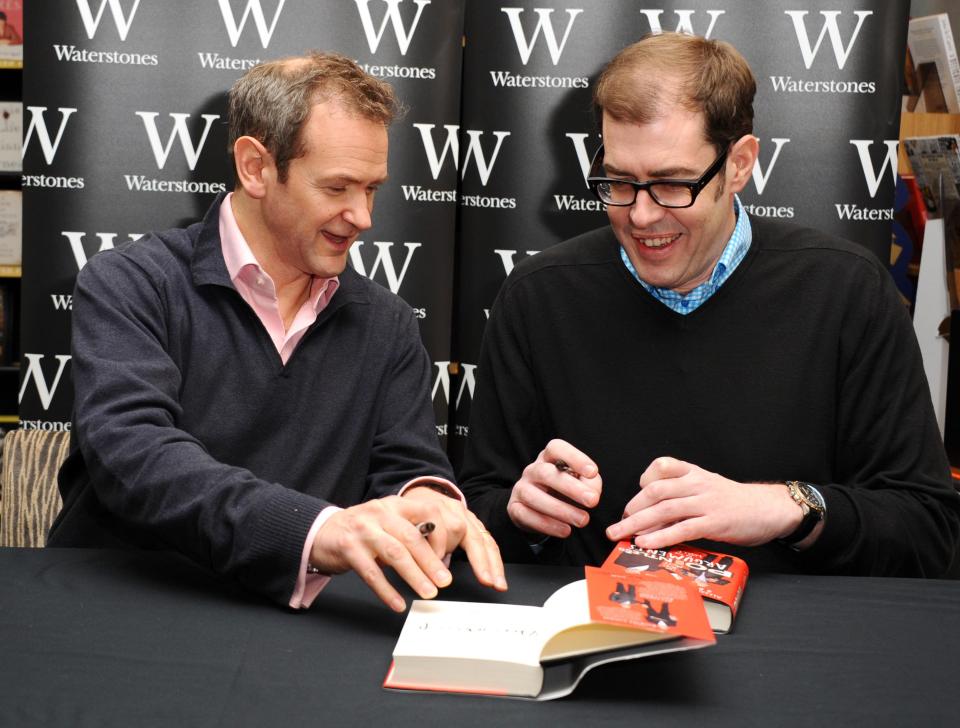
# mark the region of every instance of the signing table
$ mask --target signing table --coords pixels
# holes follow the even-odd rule
[[[0,549],[0,725],[23,726],[511,726],[618,725],[683,726],[960,726],[960,581],[752,575],[735,629],[708,649],[603,666],[588,675],[570,698],[548,703],[454,695],[391,692],[380,688],[404,617],[387,611],[352,574],[336,578],[309,611],[296,614],[245,593],[172,554],[59,549]],[[444,598],[538,604],[556,588],[583,575],[580,569],[507,566],[511,589],[505,597],[478,587],[462,564],[454,564],[455,584],[444,593]]]

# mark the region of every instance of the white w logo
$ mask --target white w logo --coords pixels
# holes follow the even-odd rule
[[[591,158],[586,146],[586,138],[591,135],[584,133],[566,133],[565,136],[569,138],[573,144],[578,161],[583,177],[585,186],[589,188],[587,181]]]
[[[237,22],[229,0],[218,0],[220,9],[232,46],[236,47],[248,18],[252,14],[260,39],[263,49],[267,48],[286,0],[280,0],[275,11],[271,24],[267,27],[267,21],[260,0],[247,0],[247,4],[239,22]]]
[[[495,249],[493,252],[498,255],[503,265],[506,275],[509,276],[515,265],[515,256],[520,252],[519,250],[499,249]],[[533,256],[541,251],[535,250],[527,250],[525,252],[527,256]]]
[[[875,197],[885,172],[889,168],[891,181],[895,187],[898,159],[898,140],[884,140],[887,150],[879,171],[876,171],[871,160],[870,151],[873,141],[868,139],[849,140],[857,149],[860,161],[871,198]]]
[[[134,0],[133,6],[128,17],[124,17],[120,4],[120,0],[102,0],[95,18],[90,7],[89,0],[76,0],[77,4],[88,38],[93,40],[98,28],[106,6],[109,5],[121,41],[125,41],[139,4],[140,0]]]
[[[772,138],[771,140],[775,145],[775,149],[765,172],[762,169],[758,158],[752,170],[752,175],[758,195],[762,195],[778,158],[783,145],[790,142],[790,138]]]
[[[393,293],[397,294],[407,273],[414,251],[423,244],[416,242],[409,242],[403,243],[407,250],[405,260],[398,276],[391,253],[394,243],[378,241],[373,243],[377,250],[377,254],[374,260],[373,265],[368,275],[360,250],[363,245],[363,241],[357,241],[349,250],[351,263],[357,272],[369,278],[373,279],[378,270],[382,267],[387,280],[389,290]]]
[[[674,10],[679,19],[675,31],[692,35],[698,35],[693,28],[692,17],[695,10]],[[652,33],[657,34],[664,32],[659,18],[665,10],[659,9],[640,9],[641,13],[646,17]],[[709,39],[719,16],[726,12],[723,10],[706,10],[710,17],[710,22],[707,30],[703,37]]]
[[[576,16],[583,12],[583,9],[567,9],[568,21],[562,40],[558,43],[550,17],[555,9],[533,8],[539,19],[528,43],[521,23],[520,16],[525,11],[521,8],[500,8],[508,17],[520,56],[523,64],[527,65],[538,37],[542,32],[548,48],[553,64],[557,65],[569,36]]]
[[[69,243],[78,267],[78,271],[84,267],[88,261],[88,256],[83,244],[85,233],[73,231],[62,231],[62,235],[67,238]],[[114,248],[114,241],[117,236],[117,233],[107,233],[99,232],[95,235],[99,238],[100,244],[97,253],[106,250]],[[141,234],[128,234],[131,241],[141,238]]]
[[[206,123],[199,143],[194,147],[186,122],[191,114],[179,113],[169,113],[175,122],[165,147],[160,139],[156,124],[157,112],[135,111],[136,115],[140,116],[143,121],[147,134],[158,168],[163,169],[173,144],[174,139],[178,138],[191,171],[194,169],[207,137],[211,124],[220,116],[209,114],[201,114]]]
[[[792,20],[800,47],[806,69],[810,69],[820,48],[825,35],[829,36],[839,69],[843,69],[865,20],[873,11],[860,10],[854,11],[858,21],[848,44],[844,47],[838,26],[837,19],[842,11],[819,11],[824,18],[824,22],[815,45],[811,47],[804,20],[808,11],[789,10],[785,12]]]
[[[412,0],[417,7],[416,14],[408,32],[404,27],[402,19],[400,15],[399,6],[403,0],[385,0],[387,8],[380,26],[379,31],[375,31],[374,24],[369,8],[369,0],[354,0],[357,7],[371,53],[376,53],[385,32],[388,23],[392,25],[401,54],[405,56],[417,27],[424,7],[430,4],[432,0]]]
[[[61,114],[61,121],[55,140],[51,141],[49,133],[45,123],[44,113],[48,107],[42,107],[28,106],[31,116],[30,122],[26,132],[22,150],[21,157],[25,156],[29,143],[35,131],[41,146],[45,160],[48,165],[52,164],[63,135],[68,119],[78,109],[72,108],[59,107],[58,110]]]
[[[43,409],[48,410],[62,377],[66,365],[71,359],[70,355],[59,354],[54,357],[60,362],[52,384],[48,386],[41,364],[45,356],[41,354],[25,354],[24,355],[28,362],[19,393],[17,402],[22,402],[29,383],[33,381]]]
[[[449,361],[437,361],[433,363],[437,369],[437,375],[432,386],[432,400],[436,399],[438,391],[442,391],[446,405],[450,404],[451,373],[458,374],[461,368],[463,376],[454,406],[459,407],[464,393],[468,394],[469,401],[473,400],[476,383],[476,364],[461,363],[457,364]]]
[[[444,125],[447,137],[441,152],[437,153],[432,134],[433,124],[414,124],[420,133],[433,178],[437,179],[449,151],[453,159],[455,167],[459,170],[459,125]],[[483,132],[476,130],[466,130],[468,145],[464,161],[462,176],[465,177],[471,158],[475,159],[478,173],[484,186],[487,184],[503,142],[511,133],[506,131],[496,131],[492,132],[496,138],[496,145],[488,161],[481,143]]]

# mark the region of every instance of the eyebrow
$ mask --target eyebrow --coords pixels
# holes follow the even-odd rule
[[[647,179],[682,178],[694,178],[700,175],[701,173],[686,167],[670,167],[651,171]],[[612,174],[620,177],[636,179],[633,174],[604,163],[604,168],[608,174]]]
[[[333,176],[321,178],[319,183],[326,185],[368,184],[380,186],[384,184],[390,179],[388,175],[378,179],[368,182],[356,178],[348,175],[333,175]]]

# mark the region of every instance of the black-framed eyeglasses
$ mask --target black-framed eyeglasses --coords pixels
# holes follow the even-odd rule
[[[729,145],[723,151],[703,174],[697,180],[666,178],[640,182],[603,176],[604,148],[602,144],[593,157],[587,182],[594,193],[603,204],[610,206],[633,206],[639,191],[646,190],[655,203],[666,208],[685,208],[693,205],[699,193],[703,190],[722,168],[729,150]]]

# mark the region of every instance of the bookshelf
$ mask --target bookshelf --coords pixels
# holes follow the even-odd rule
[[[21,278],[22,268],[20,264],[0,262],[0,433],[16,427],[19,421],[18,411],[20,343],[20,331]],[[5,107],[11,102],[19,103],[22,98],[22,69],[5,65],[0,68],[0,102],[4,102]],[[22,177],[19,169],[8,170],[8,163],[0,173],[0,192],[20,190]]]

